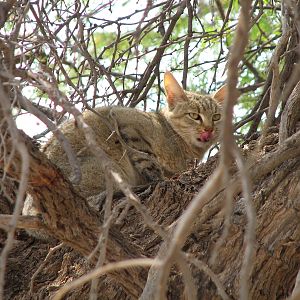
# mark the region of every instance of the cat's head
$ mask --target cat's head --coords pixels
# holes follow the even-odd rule
[[[164,113],[166,117],[176,132],[194,149],[198,149],[207,150],[211,145],[217,141],[220,131],[220,123],[222,115],[222,108],[221,104],[225,98],[226,86],[224,86],[212,95],[202,95],[190,92],[184,91],[170,72],[166,72],[164,78],[165,91],[167,96],[168,108]]]

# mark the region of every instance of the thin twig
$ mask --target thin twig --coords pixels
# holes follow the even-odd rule
[[[104,266],[94,270],[87,274],[65,285],[54,295],[53,300],[59,300],[69,291],[93,279],[102,275],[122,269],[137,267],[148,267],[154,265],[159,266],[159,262],[153,259],[145,258],[138,258],[140,259],[136,259],[124,260],[120,262],[110,263]]]
[[[9,252],[13,245],[15,231],[17,224],[18,218],[21,212],[23,204],[23,200],[25,196],[27,187],[28,179],[29,166],[30,158],[25,144],[20,135],[15,123],[12,118],[10,114],[10,104],[9,100],[6,96],[1,82],[0,89],[1,109],[4,117],[7,123],[11,138],[11,148],[15,148],[18,153],[19,153],[21,161],[21,166],[20,171],[21,175],[13,215],[9,228],[5,245],[1,252],[0,273],[0,299],[3,299],[4,294],[4,282],[7,259]],[[4,166],[5,169],[10,166]]]
[[[223,116],[224,116],[221,137],[222,135],[221,144],[221,160],[220,165],[226,170],[223,174],[223,180],[228,182],[228,171],[232,162],[233,158],[237,159],[238,164],[241,172],[244,171],[243,163],[236,149],[236,143],[233,134],[233,125],[232,121],[233,117],[233,108],[238,96],[237,87],[239,73],[238,72],[238,64],[242,59],[248,40],[250,24],[251,0],[241,2],[241,8],[237,27],[232,49],[231,50],[228,61],[228,67],[227,84],[228,88],[224,105]],[[250,260],[248,252],[253,249],[254,245],[253,244],[247,245],[248,249],[245,254],[244,263],[241,272],[241,277],[243,274],[242,283],[240,286],[240,296],[242,300],[248,299],[249,288],[247,284],[251,269],[249,267]],[[230,194],[226,196],[227,213],[231,213],[232,209],[232,190],[230,190]],[[248,229],[253,231],[247,234],[247,242],[253,242],[251,239],[255,233],[255,227],[249,225]],[[249,184],[247,177],[243,179],[243,188],[248,188]],[[249,224],[253,221],[252,214],[248,213],[247,215]],[[247,189],[242,192],[248,197],[249,190]],[[248,210],[250,210],[251,204],[250,199],[245,205],[249,205]],[[225,232],[228,231],[228,228],[224,228]],[[228,221],[225,226],[229,226]],[[229,216],[224,218],[228,220]],[[243,287],[246,290],[242,290]]]
[[[182,258],[183,257],[178,256],[177,263],[182,273],[184,285],[185,286],[184,291],[184,298],[188,300],[192,300],[197,299],[197,289],[195,283],[195,281],[193,277],[191,269],[188,262]]]
[[[55,246],[55,247],[49,249],[49,251],[46,256],[45,258],[38,268],[34,273],[31,278],[30,285],[30,291],[31,295],[33,294],[34,284],[34,282],[37,276],[45,266],[55,252],[63,247],[64,245],[63,243],[59,243],[61,244]]]
[[[250,178],[247,169],[244,164],[240,150],[236,147],[235,151],[235,155],[238,168],[241,175],[242,186],[243,190],[243,195],[245,203],[247,219],[247,223],[244,240],[245,248],[245,252],[241,269],[240,276],[240,295],[241,299],[249,299],[249,292],[250,288],[249,284],[250,276],[252,272],[254,264],[255,250],[256,243],[255,236],[257,222],[255,209],[252,200],[250,182]]]
[[[16,228],[23,229],[44,229],[45,227],[44,223],[42,221],[39,217],[35,216],[19,216],[16,224]],[[10,229],[10,225],[13,221],[13,215],[1,214],[0,215],[0,228],[1,228],[7,231]]]
[[[226,292],[224,287],[220,281],[215,273],[210,269],[208,265],[203,262],[202,261],[195,258],[191,255],[186,255],[187,259],[198,268],[201,270],[210,277],[210,278],[216,286],[219,294],[222,298],[224,300],[228,300],[230,299]]]
[[[113,220],[112,213],[113,190],[113,183],[111,179],[112,179],[109,173],[107,171],[105,174],[106,178],[105,183],[106,181],[106,195],[104,215],[104,219],[102,228],[102,232],[99,238],[98,244],[94,251],[99,251],[99,255],[97,263],[95,267],[97,268],[102,267],[104,263],[106,258],[107,245],[109,230],[111,224]],[[100,281],[96,278],[92,280],[89,299],[92,300],[97,300],[97,293],[98,281]]]

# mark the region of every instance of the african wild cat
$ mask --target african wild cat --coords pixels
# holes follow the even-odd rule
[[[132,187],[171,176],[175,173],[185,170],[188,165],[187,161],[194,158],[201,159],[210,146],[215,142],[218,136],[221,116],[221,108],[220,103],[224,100],[225,88],[221,88],[212,96],[198,94],[184,91],[170,72],[165,72],[164,81],[168,107],[159,113],[151,112],[143,112],[132,108],[116,107],[101,107],[96,110],[98,114],[88,111],[83,114],[85,122],[93,129],[97,143],[116,164],[118,172]],[[81,168],[82,176],[81,182],[75,188],[85,197],[98,194],[105,190],[105,181],[101,164],[88,148],[83,133],[75,125],[75,121],[71,120],[62,126],[61,130],[69,141],[78,157]],[[44,151],[52,162],[53,162],[63,171],[66,176],[70,176],[71,170],[67,157],[58,141],[53,136],[44,147]],[[117,125],[121,140],[116,133],[112,133]],[[25,207],[24,214],[31,214]]]

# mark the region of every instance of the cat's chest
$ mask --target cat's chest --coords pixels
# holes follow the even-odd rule
[[[163,147],[156,147],[155,151],[156,153],[157,158],[162,167],[165,177],[169,177],[176,173],[187,169],[188,163],[188,159],[183,150],[177,145],[175,139],[173,142],[170,140],[165,140],[162,146]]]
[[[187,168],[189,156],[184,142],[176,133],[172,128],[165,123],[161,124],[160,122],[159,127],[160,130],[152,131],[151,140],[152,149],[165,174],[165,176],[169,177],[175,173],[185,170]]]

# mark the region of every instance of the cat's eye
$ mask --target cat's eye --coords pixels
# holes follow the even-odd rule
[[[202,121],[202,119],[200,115],[196,113],[189,113],[189,117],[193,119],[193,120],[197,120]]]
[[[216,121],[220,120],[221,116],[221,114],[215,114],[212,116],[212,120],[215,121]]]

